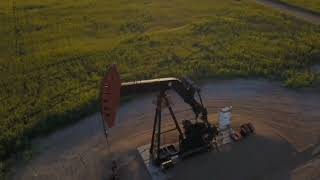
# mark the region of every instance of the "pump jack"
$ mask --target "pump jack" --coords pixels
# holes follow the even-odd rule
[[[193,82],[188,79],[165,78],[137,81],[121,83],[120,76],[114,65],[110,69],[109,74],[104,78],[102,86],[102,116],[105,122],[106,121],[108,126],[112,127],[114,124],[118,106],[120,100],[120,96],[137,95],[135,94],[150,92],[158,92],[152,134],[150,146],[150,157],[156,165],[160,165],[169,159],[174,156],[178,156],[182,158],[196,153],[209,150],[212,146],[212,140],[218,135],[218,131],[217,127],[209,123],[207,117],[207,109],[204,107],[200,93],[200,88],[196,86]],[[166,92],[169,90],[174,90],[184,101],[186,103],[191,106],[193,112],[194,112],[196,120],[200,119],[201,121],[192,122],[189,120],[185,120],[182,122],[183,126],[183,130],[181,129],[170,103]],[[161,135],[168,132],[177,130],[179,140],[178,149],[172,145],[165,147],[161,147]],[[162,119],[162,111],[163,105],[168,109],[175,126],[175,128],[166,131],[162,131],[161,127]],[[195,96],[196,94],[198,97],[198,101]]]

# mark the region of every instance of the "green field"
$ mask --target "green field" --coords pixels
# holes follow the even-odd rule
[[[320,62],[320,27],[306,23],[256,4],[250,0],[237,1],[233,0],[153,0],[66,0],[14,0],[16,1],[0,1],[0,122],[0,159],[4,160],[11,154],[19,151],[29,142],[30,138],[47,133],[97,110],[97,100],[100,80],[108,64],[117,63],[124,80],[141,79],[156,77],[177,76],[187,75],[197,78],[263,77],[282,81],[286,85],[293,87],[310,86],[319,81],[319,75],[309,71],[310,66]],[[4,164],[0,163],[1,168]]]
[[[320,13],[320,1],[318,0],[279,0],[285,3],[293,5],[307,9],[315,12]]]

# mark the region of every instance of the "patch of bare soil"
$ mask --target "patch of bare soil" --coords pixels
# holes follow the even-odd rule
[[[311,70],[315,73],[320,73],[320,64],[317,64],[313,66],[312,65]]]
[[[312,155],[319,143],[320,133],[320,94],[311,90],[305,90],[297,91],[284,88],[277,83],[272,83],[262,80],[228,80],[224,81],[212,81],[204,83],[201,87],[204,100],[210,114],[209,118],[213,123],[217,118],[217,111],[224,106],[233,106],[233,119],[236,127],[240,122],[251,122],[257,127],[257,134],[239,143],[236,143],[220,152],[212,152],[193,157],[176,166],[167,173],[174,179],[282,179],[316,179],[320,177],[315,171],[319,168],[319,159],[316,155]],[[102,129],[100,115],[96,114],[86,118],[77,124],[56,133],[46,138],[40,139],[34,142],[35,149],[40,153],[30,162],[19,165],[14,173],[13,179],[44,179],[48,180],[55,179],[108,179],[110,171],[110,159],[117,159],[119,163],[121,179],[131,179],[142,180],[150,178],[136,150],[136,147],[149,143],[150,139],[155,107],[152,105],[153,95],[148,94],[135,99],[122,105],[119,115],[117,126],[112,131],[107,145]],[[173,101],[177,117],[180,120],[192,118],[192,114],[182,100],[172,93],[171,97]],[[166,120],[166,127],[171,125],[170,121]],[[164,117],[169,117],[167,113]]]
[[[277,0],[255,0],[259,3],[263,5],[267,6],[285,13],[287,13],[311,23],[319,25],[320,23],[320,17],[319,13],[314,12],[297,6],[295,6],[281,2]]]

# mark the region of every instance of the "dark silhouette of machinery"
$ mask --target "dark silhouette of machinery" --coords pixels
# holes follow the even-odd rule
[[[218,132],[217,128],[209,123],[207,117],[207,110],[203,105],[199,87],[196,86],[192,81],[187,79],[167,78],[146,80],[122,83],[121,88],[121,96],[131,95],[148,92],[158,92],[156,108],[150,151],[151,158],[153,159],[156,164],[160,164],[168,160],[173,156],[177,156],[184,157],[198,152],[205,151],[212,147],[211,142]],[[183,120],[183,132],[181,129],[169,101],[166,92],[169,90],[174,90],[191,108],[195,115],[195,119],[200,119],[201,121],[192,122],[188,120]],[[161,134],[169,132],[177,129],[179,136],[179,147],[178,151],[172,144],[166,147],[161,147]],[[161,114],[163,107],[169,108],[168,109],[176,127],[168,131],[161,131]],[[196,97],[196,96],[198,96],[199,102]]]
[[[166,78],[146,80],[121,83],[121,87],[119,90],[120,84],[120,77],[116,70],[116,66],[112,66],[110,71],[111,73],[104,78],[102,89],[102,114],[107,124],[113,125],[115,120],[115,116],[119,102],[120,96],[118,91],[120,91],[121,97],[135,95],[148,92],[157,92],[156,108],[155,113],[152,135],[150,149],[150,157],[155,164],[165,166],[168,161],[173,157],[178,157],[183,158],[192,154],[209,150],[213,146],[212,141],[218,134],[218,128],[208,122],[207,115],[207,109],[204,107],[200,93],[200,88],[195,85],[192,81],[188,79]],[[173,90],[182,98],[184,102],[191,106],[191,108],[195,116],[196,121],[184,120],[182,124],[183,131],[179,124],[169,101],[167,94],[167,90]],[[161,146],[161,135],[171,131],[177,131],[179,140],[178,147],[171,145]],[[161,127],[162,119],[162,111],[164,108],[168,109],[175,125],[175,128],[166,131],[162,131]],[[202,121],[198,121],[199,118]]]

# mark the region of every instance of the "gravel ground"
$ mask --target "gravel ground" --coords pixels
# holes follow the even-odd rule
[[[246,179],[279,179],[283,180],[290,179],[320,179],[318,170],[320,166],[318,155],[312,153],[319,144],[320,136],[320,94],[315,90],[290,90],[277,83],[273,83],[263,80],[222,80],[205,82],[201,85],[203,97],[210,113],[209,118],[214,122],[217,118],[217,109],[227,106],[233,105],[233,118],[235,125],[244,122],[251,122],[257,127],[257,134],[239,143],[234,144],[218,153],[212,152],[193,157],[179,164],[167,173],[174,179]],[[117,159],[120,165],[121,179],[139,180],[150,179],[140,158],[137,154],[136,147],[149,143],[154,114],[153,95],[148,94],[121,105],[117,126],[110,131],[109,144],[107,144],[102,130],[100,115],[96,114],[86,118],[73,126],[62,130],[48,137],[40,139],[34,141],[34,149],[38,152],[32,160],[26,163],[21,163],[15,168],[12,179],[38,180],[65,179],[107,179],[110,172],[110,159]],[[192,118],[192,113],[184,110],[189,109],[174,93],[170,93],[178,119]],[[165,120],[167,126],[171,126],[170,120]],[[164,117],[169,117],[167,111]]]

